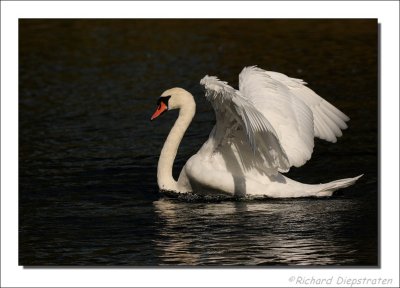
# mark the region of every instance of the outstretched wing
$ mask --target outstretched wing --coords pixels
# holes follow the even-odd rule
[[[342,136],[342,130],[346,129],[347,125],[345,122],[350,120],[350,118],[338,109],[317,94],[312,90],[304,85],[308,84],[301,79],[291,78],[281,73],[269,71],[265,71],[271,78],[284,84],[288,88],[291,93],[300,99],[310,108],[313,113],[314,121],[314,136],[330,142],[336,143],[338,137]]]
[[[269,72],[253,66],[244,68],[239,76],[239,89],[242,94],[249,99],[260,112],[267,117],[277,134],[280,142],[287,155],[291,165],[298,167],[302,165],[311,158],[314,145],[314,136],[330,141],[335,142],[337,137],[342,135],[340,130],[347,127],[345,123],[349,118],[333,106],[316,94],[310,89],[304,86],[305,82],[298,79],[290,78],[283,74],[275,72]]]
[[[213,76],[206,76],[199,82],[205,87],[206,93],[206,99],[210,101],[215,111],[217,121],[213,138],[218,143],[225,142],[230,135],[229,131],[234,127],[239,127],[236,129],[242,129],[245,133],[247,141],[253,152],[253,159],[248,159],[257,166],[262,167],[273,174],[279,171],[286,171],[290,168],[289,161],[285,152],[279,141],[276,131],[271,124],[260,111],[256,109],[251,101],[243,96],[240,92],[234,89],[225,82]]]

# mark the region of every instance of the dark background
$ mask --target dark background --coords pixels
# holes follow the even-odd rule
[[[376,20],[108,20],[61,20],[21,19],[19,23],[19,265],[127,265],[132,266],[183,265],[378,265],[378,28]],[[177,115],[176,111],[171,111],[157,121],[149,122],[159,95],[167,89],[178,85],[194,94],[197,104],[197,113],[181,144],[174,169],[175,178],[187,159],[196,152],[208,137],[215,120],[211,106],[205,100],[199,82],[204,75],[215,75],[237,88],[237,78],[242,67],[255,64],[266,70],[282,72],[292,77],[304,79],[311,88],[350,117],[349,127],[335,145],[317,139],[313,157],[305,166],[291,170],[288,176],[304,183],[318,183],[365,174],[356,184],[327,199],[270,200],[260,201],[224,201],[195,198],[168,199],[159,194],[156,181],[156,166],[163,143]]]

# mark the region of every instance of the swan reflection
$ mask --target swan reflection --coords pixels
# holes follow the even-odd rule
[[[347,239],[339,236],[341,232],[341,215],[332,209],[328,210],[327,206],[335,204],[320,200],[294,201],[229,202],[215,203],[186,203],[164,198],[153,203],[160,222],[158,236],[154,242],[162,264],[186,265],[323,265],[352,264],[357,248]],[[347,203],[339,203],[338,207],[342,207]]]

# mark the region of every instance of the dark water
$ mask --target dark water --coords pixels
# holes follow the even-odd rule
[[[19,43],[19,202],[19,261],[20,265],[251,265],[378,265],[378,131],[377,22],[372,20],[197,20],[20,20]],[[364,174],[357,184],[338,193],[328,199],[241,201],[222,201],[215,199],[172,199],[158,192],[156,181],[156,168],[159,152],[178,113],[170,112],[158,121],[149,121],[159,95],[167,88],[180,86],[194,93],[198,105],[197,114],[180,147],[174,171],[176,177],[190,155],[196,152],[207,138],[214,121],[213,111],[204,98],[198,81],[206,74],[216,75],[236,86],[238,73],[245,65],[255,65],[307,81],[312,88],[351,117],[349,128],[335,145],[317,140],[312,160],[303,167],[292,170],[288,176],[306,183],[318,183]]]

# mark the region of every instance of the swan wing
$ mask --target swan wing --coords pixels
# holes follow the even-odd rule
[[[282,145],[288,156],[291,166],[301,166],[310,159],[313,151],[314,143],[314,136],[332,142],[336,142],[336,138],[342,135],[341,129],[348,128],[345,122],[350,119],[331,104],[319,96],[308,87],[304,86],[305,82],[299,79],[291,78],[281,73],[266,71],[257,67],[254,66],[250,67],[245,67],[239,75],[239,89],[242,94],[253,102],[254,106],[264,115],[266,116],[276,132]]]
[[[241,93],[247,97],[262,114],[266,116],[278,135],[279,140],[288,157],[291,166],[301,166],[310,159],[313,151],[314,143],[314,139],[313,114],[310,107],[293,94],[287,86],[271,77],[263,70],[256,67],[245,67],[239,75],[239,89]]]
[[[244,139],[238,139],[237,135],[245,135],[248,144],[253,153],[250,158],[248,153],[244,159],[246,166],[254,166],[262,169],[269,174],[275,174],[279,171],[288,171],[290,167],[289,160],[280,142],[277,134],[274,128],[264,115],[257,109],[249,99],[243,96],[241,92],[236,90],[227,84],[227,82],[221,81],[216,77],[206,75],[199,83],[205,87],[205,95],[207,100],[211,102],[216,115],[216,125],[210,137],[217,143],[216,147],[222,143],[226,143],[230,141],[241,141]],[[244,134],[237,134],[238,130],[242,130]]]
[[[314,120],[314,136],[327,141],[335,143],[338,137],[342,136],[342,130],[347,128],[346,122],[350,120],[350,118],[338,109],[317,94],[312,90],[306,86],[307,83],[300,79],[291,78],[281,73],[269,71],[265,71],[271,78],[284,84],[292,94],[303,101],[312,111]]]

